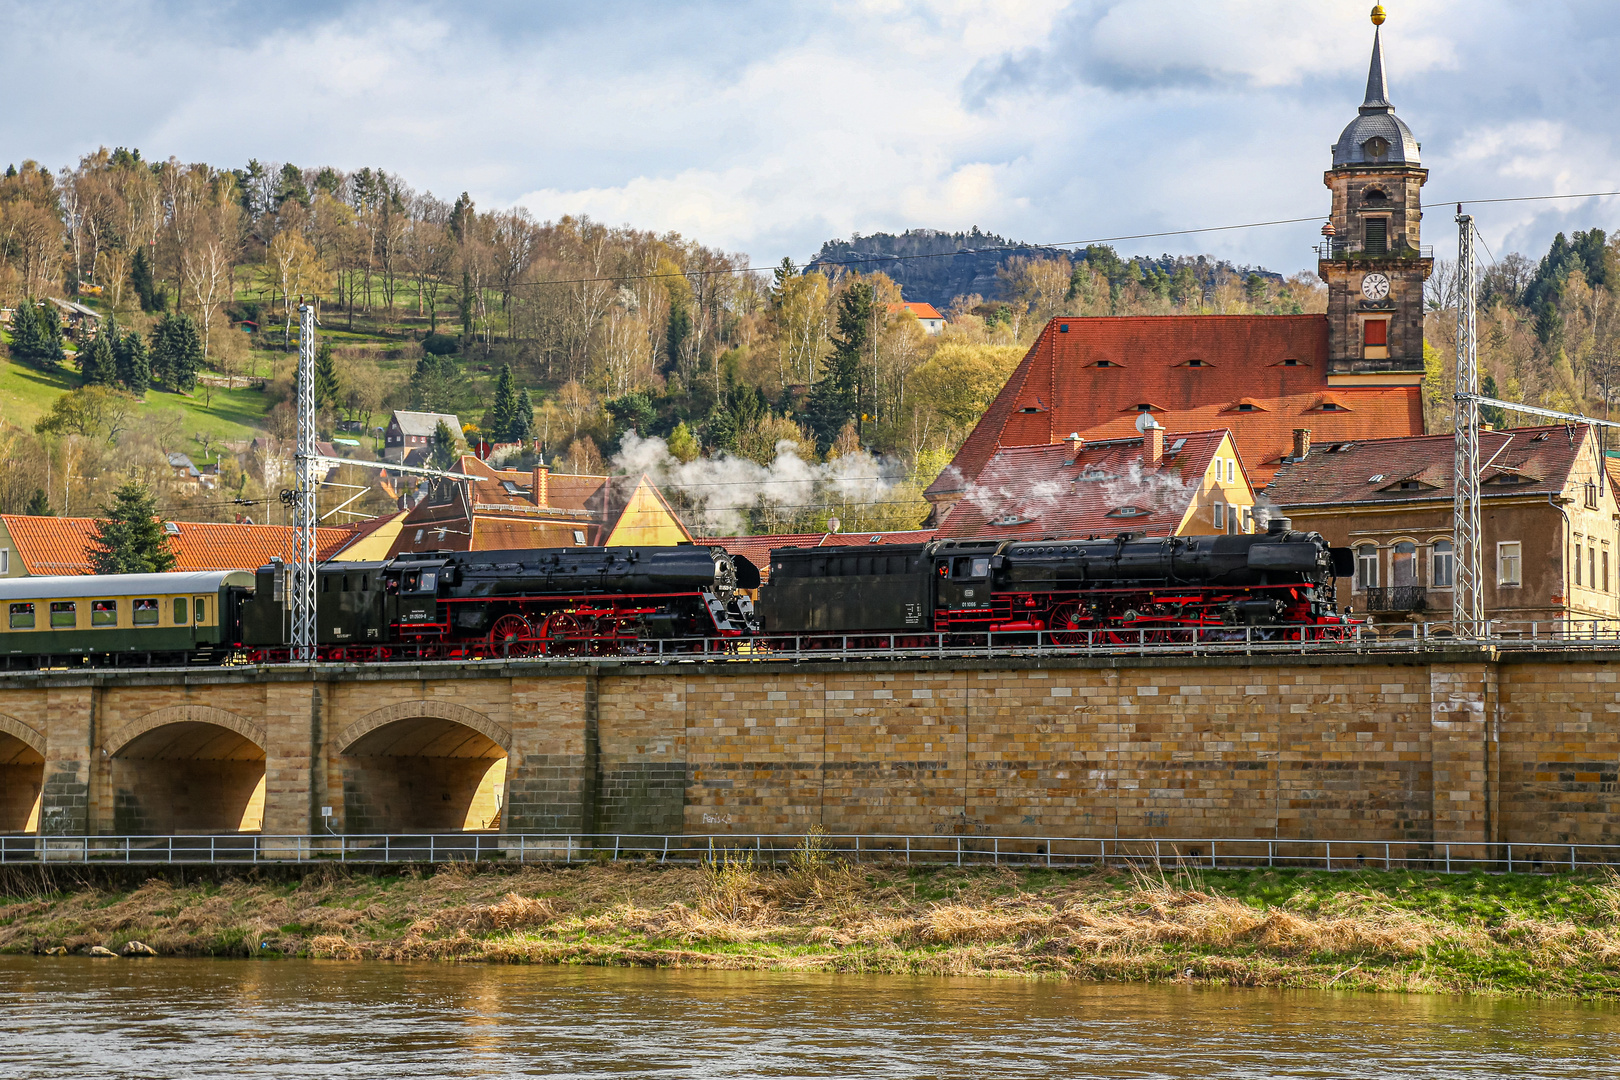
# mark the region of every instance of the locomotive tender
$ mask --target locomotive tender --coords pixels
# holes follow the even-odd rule
[[[1274,519],[1264,534],[1151,538],[1136,535],[1031,541],[952,539],[912,545],[775,549],[769,584],[748,559],[706,546],[533,549],[401,555],[384,562],[329,563],[318,567],[316,597],[317,656],[322,660],[368,662],[640,653],[733,653],[746,642],[756,656],[791,647],[832,648],[948,642],[983,643],[985,634],[1044,634],[1059,644],[1193,641],[1190,631],[1224,627],[1274,640],[1332,640],[1353,625],[1334,607],[1334,579],[1353,570],[1350,550],[1330,548],[1319,534],[1293,532],[1286,519]],[[13,579],[0,585],[9,618],[0,633],[0,667],[280,662],[290,658],[289,567],[275,562],[251,576],[241,573]],[[748,594],[759,589],[759,613]]]

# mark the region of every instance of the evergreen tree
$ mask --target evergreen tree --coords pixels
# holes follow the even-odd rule
[[[110,334],[101,332],[87,348],[81,350],[78,355],[78,364],[84,385],[94,385],[111,386],[118,382],[117,363],[112,346],[109,341]]]
[[[145,341],[138,333],[130,332],[117,341],[113,347],[119,382],[137,397],[144,396],[152,381],[151,359]]]
[[[666,363],[663,369],[666,372],[672,371],[678,366],[685,343],[691,332],[692,322],[690,313],[683,304],[671,304],[666,327]]]
[[[770,291],[771,302],[773,307],[780,305],[787,283],[798,275],[799,271],[790,257],[784,257],[780,265],[773,270],[773,285]]]
[[[517,413],[515,418],[513,440],[521,440],[525,442],[532,440],[534,433],[534,408],[529,390],[525,388],[518,394]]]
[[[175,558],[162,525],[158,520],[154,495],[142,484],[131,478],[114,491],[112,504],[100,507],[101,514],[96,522],[90,554],[95,574],[158,573],[173,570]]]
[[[60,364],[66,357],[63,345],[64,335],[59,312],[54,304],[46,301],[37,311],[39,326],[45,342],[43,357],[45,364],[50,365]]]
[[[39,310],[32,299],[24,298],[18,305],[12,317],[10,350],[12,358],[37,367],[50,367],[56,362],[51,356],[51,347],[41,320]]]
[[[166,383],[175,392],[187,392],[195,386],[197,372],[203,360],[201,339],[195,323],[187,313],[164,314],[153,330],[151,336],[151,371],[154,379]]]
[[[862,395],[861,362],[869,341],[875,292],[870,284],[859,282],[846,289],[839,302],[838,323],[839,336],[834,339],[834,351],[823,362],[823,377],[812,387],[807,413],[819,449],[823,452],[831,445],[845,425],[859,416]]]
[[[502,365],[497,380],[492,406],[485,420],[485,429],[492,441],[502,443],[515,441],[522,436],[513,434],[518,418],[518,401],[509,364]]]
[[[1479,410],[1481,419],[1491,427],[1499,429],[1505,426],[1506,420],[1505,410],[1498,406],[1480,405]],[[1493,398],[1500,398],[1498,387],[1492,375],[1486,373],[1481,380],[1479,391],[1482,396]]]
[[[418,362],[410,381],[410,400],[412,409],[434,412],[454,412],[462,396],[463,388],[460,379],[459,365],[453,357],[425,353]]]
[[[311,202],[309,193],[304,181],[302,171],[291,163],[285,163],[277,178],[277,192],[275,200],[278,207],[288,201],[293,201],[307,209]]]
[[[138,247],[134,255],[130,269],[130,281],[132,289],[139,301],[143,312],[161,311],[166,305],[166,297],[157,290],[153,277],[151,264],[145,247]]]
[[[50,516],[49,500],[46,491],[36,486],[27,506],[26,513],[32,516]]]
[[[457,441],[456,436],[444,420],[439,420],[434,430],[428,462],[428,467],[439,470],[450,471],[459,458],[456,451]]]
[[[314,385],[315,403],[317,408],[335,408],[340,397],[341,387],[331,346],[322,342],[317,351],[314,367]]]

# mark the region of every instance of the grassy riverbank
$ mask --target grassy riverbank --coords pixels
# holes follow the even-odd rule
[[[1450,876],[1412,873],[1251,871],[1171,872],[851,868],[811,850],[785,870],[761,870],[745,860],[698,868],[623,863],[563,868],[465,869],[377,877],[327,867],[286,883],[241,879],[196,886],[154,879],[133,890],[38,891],[14,878],[0,904],[0,952],[118,948],[136,939],[167,955],[527,962],[1195,982],[1237,985],[1620,997],[1620,880],[1614,877]]]

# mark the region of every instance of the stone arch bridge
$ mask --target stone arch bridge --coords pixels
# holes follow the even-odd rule
[[[796,833],[818,824],[834,832],[1193,838],[1234,837],[1541,843],[1620,843],[1620,654],[1458,652],[1415,655],[928,660],[848,663],[498,663],[19,673],[0,675],[0,833],[91,834],[460,832]]]

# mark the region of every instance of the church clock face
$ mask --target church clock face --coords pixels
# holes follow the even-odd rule
[[[1366,298],[1373,301],[1379,301],[1384,299],[1388,296],[1390,289],[1389,279],[1381,273],[1368,273],[1361,279],[1361,291]]]

